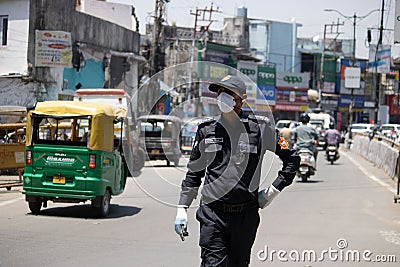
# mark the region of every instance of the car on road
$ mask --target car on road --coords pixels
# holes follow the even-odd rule
[[[380,133],[385,136],[390,138],[394,138],[394,139],[398,137],[400,133],[400,124],[382,124],[380,128]]]
[[[361,134],[367,134],[371,133],[374,129],[375,125],[374,124],[362,123],[356,123],[351,125],[351,134],[353,135],[358,133]]]
[[[278,120],[275,126],[277,128],[275,129],[281,130],[281,129],[286,127],[287,128],[291,129],[295,128],[298,124],[298,122],[293,120]]]

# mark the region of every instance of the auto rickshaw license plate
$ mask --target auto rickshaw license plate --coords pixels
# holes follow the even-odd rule
[[[159,152],[159,150],[154,150],[154,149],[150,152],[153,154],[158,154]]]
[[[56,184],[65,184],[66,182],[66,178],[63,176],[53,176],[53,183]]]

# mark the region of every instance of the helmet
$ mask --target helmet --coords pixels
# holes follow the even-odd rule
[[[335,123],[331,122],[329,124],[329,129],[334,129],[334,124]]]
[[[308,114],[304,112],[304,114],[303,112],[300,116],[300,120],[301,122],[306,124],[307,123],[310,121],[310,118]]]

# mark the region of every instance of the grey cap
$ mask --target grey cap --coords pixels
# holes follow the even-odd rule
[[[247,93],[246,92],[246,86],[243,80],[240,78],[236,76],[227,75],[219,81],[211,84],[209,86],[209,90],[213,92],[218,92],[218,89],[220,86],[232,91],[240,96],[242,96]]]

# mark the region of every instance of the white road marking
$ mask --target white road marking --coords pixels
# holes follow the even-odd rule
[[[0,207],[6,206],[16,202],[25,198],[22,196],[19,197],[14,199],[13,199],[5,201],[0,203]]]
[[[353,159],[349,157],[346,153],[341,153],[344,155],[358,167],[366,176],[380,185],[384,187],[388,190],[394,194],[396,194],[397,193],[395,189],[390,185],[378,178],[369,172],[357,162]]]

